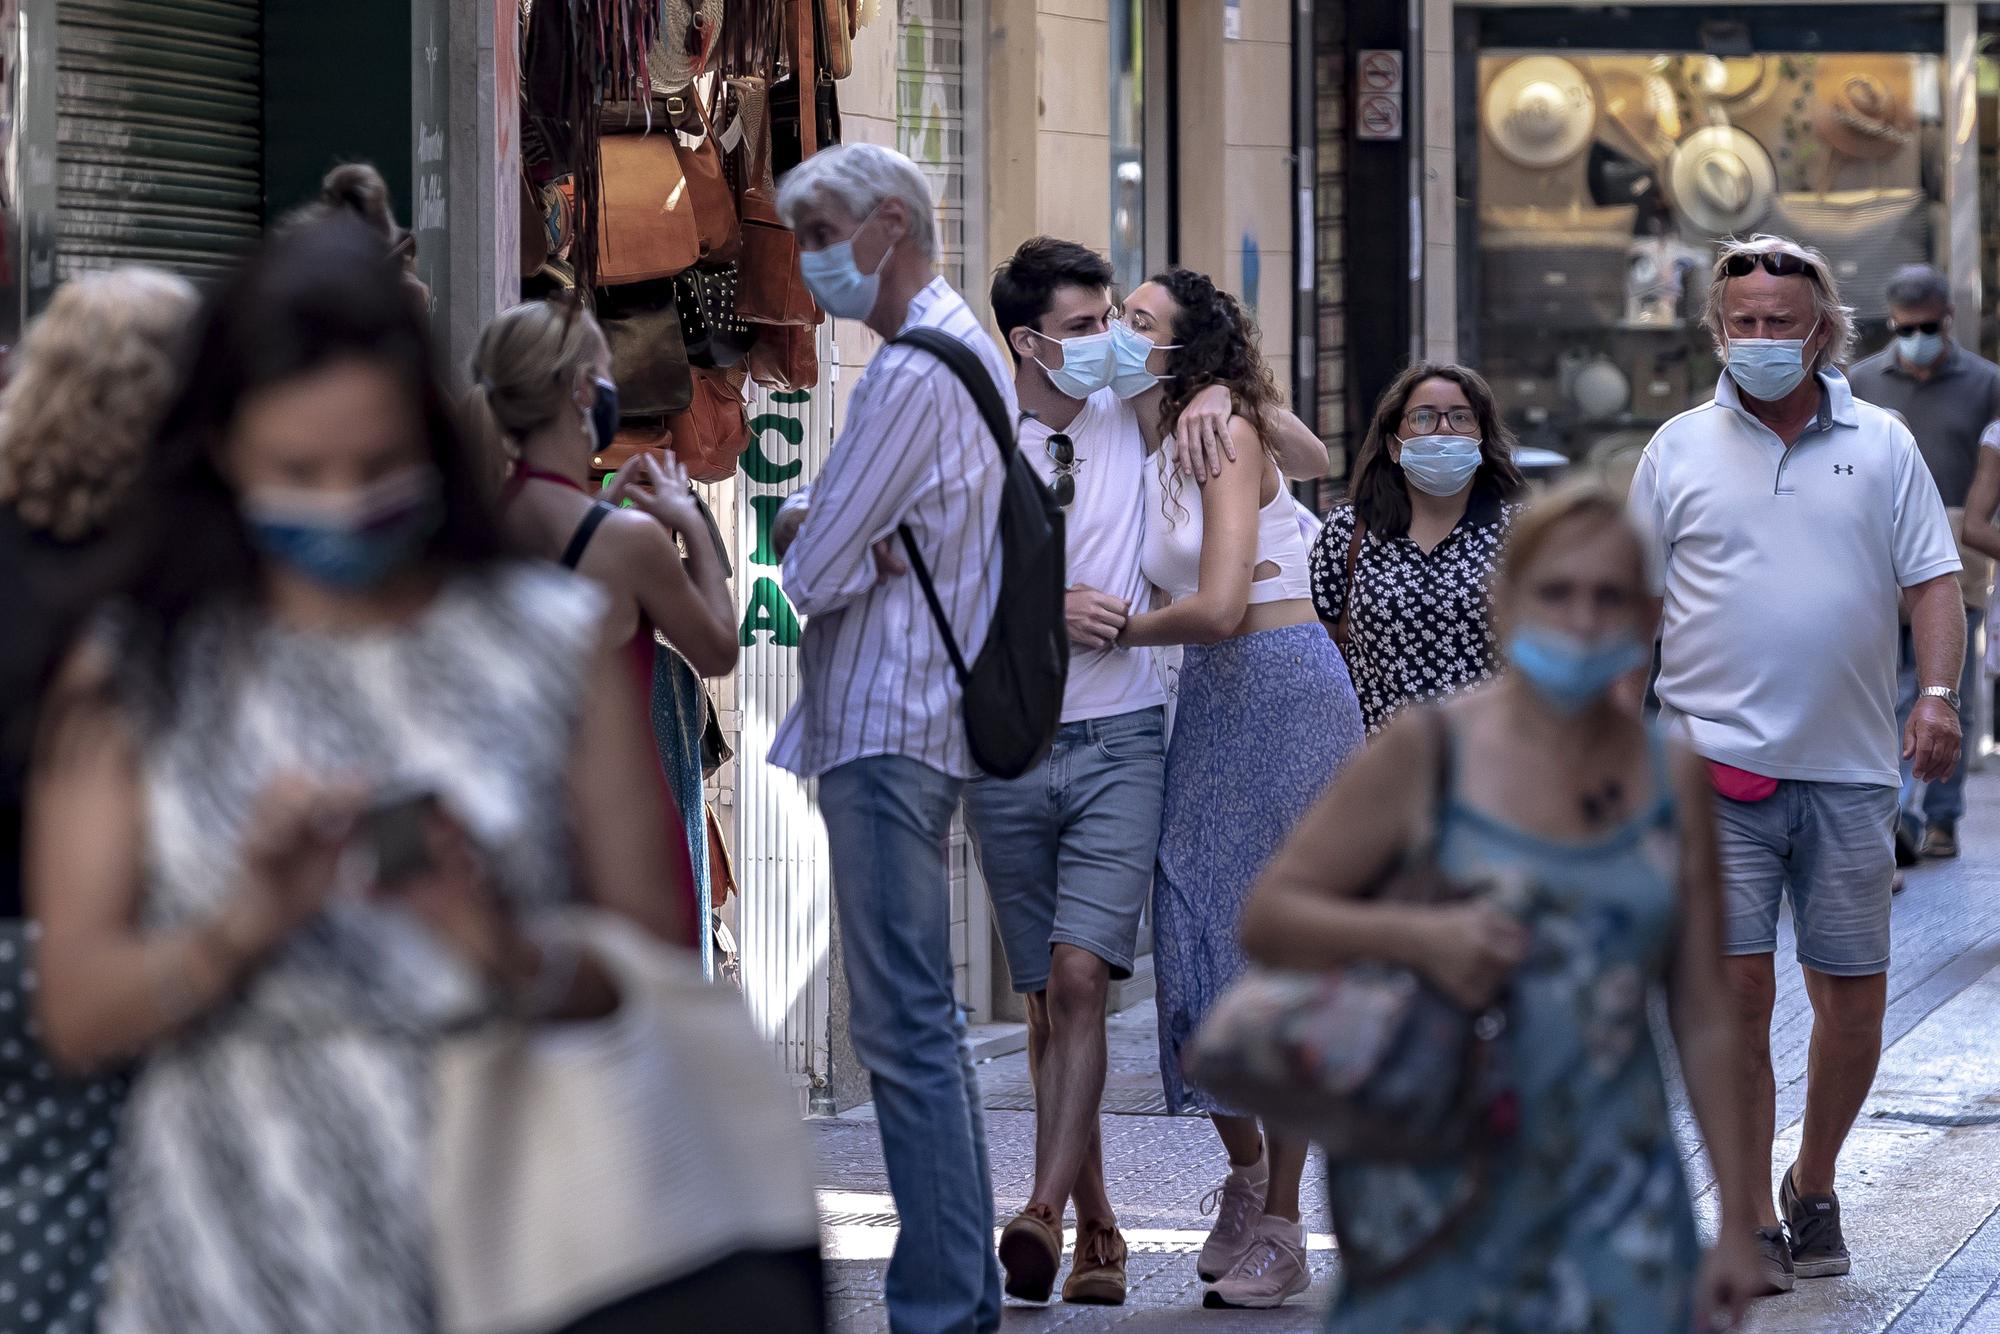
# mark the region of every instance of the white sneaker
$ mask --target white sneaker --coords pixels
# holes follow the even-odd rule
[[[1279,1307],[1292,1297],[1308,1291],[1312,1282],[1307,1262],[1304,1223],[1267,1215],[1257,1224],[1251,1245],[1227,1274],[1215,1282],[1204,1295],[1204,1307],[1264,1309]]]
[[[1248,1167],[1233,1167],[1223,1182],[1208,1193],[1201,1202],[1201,1213],[1216,1212],[1217,1218],[1198,1258],[1198,1275],[1204,1282],[1213,1282],[1230,1271],[1237,1261],[1255,1243],[1257,1222],[1262,1216],[1268,1182],[1268,1159],[1261,1154],[1259,1161]]]

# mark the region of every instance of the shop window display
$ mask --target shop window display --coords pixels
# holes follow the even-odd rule
[[[1735,56],[1485,50],[1477,55],[1472,169],[1468,350],[1489,376],[1523,442],[1582,458],[1632,452],[1664,421],[1709,396],[1720,366],[1699,320],[1716,241],[1774,231],[1819,247],[1829,256],[1868,347],[1882,338],[1886,282],[1900,264],[1934,261],[1943,238],[1940,61],[1929,55],[1827,52]]]

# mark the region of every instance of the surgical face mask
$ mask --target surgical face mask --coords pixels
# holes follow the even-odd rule
[[[1110,331],[1058,340],[1031,330],[1031,334],[1038,340],[1058,343],[1062,350],[1062,365],[1052,368],[1038,357],[1034,361],[1044,369],[1057,389],[1068,397],[1080,400],[1085,399],[1112,382],[1114,367],[1114,335]]]
[[[1530,625],[1514,629],[1505,648],[1512,666],[1553,709],[1562,714],[1575,714],[1602,698],[1617,681],[1646,662],[1646,649],[1636,634],[1626,631],[1589,643],[1554,629]]]
[[[817,304],[829,314],[839,318],[865,320],[872,312],[879,296],[882,273],[894,248],[894,243],[887,247],[873,272],[863,274],[854,257],[854,237],[814,252],[800,251],[800,261],[803,280]],[[875,215],[872,211],[860,226],[864,228]]]
[[[1919,332],[1898,334],[1895,339],[1898,355],[1909,365],[1920,367],[1931,366],[1938,358],[1944,349],[1944,337],[1942,333]]]
[[[248,492],[241,498],[241,510],[252,544],[270,559],[315,582],[343,592],[366,592],[409,565],[443,520],[438,474],[428,466],[414,465],[357,490],[335,493],[288,487],[263,487]]]
[[[1762,339],[1730,339],[1726,347],[1726,362],[1729,373],[1743,393],[1756,400],[1770,402],[1781,400],[1797,388],[1807,374],[1804,357],[1805,349],[1817,328],[1817,321],[1805,338],[1794,340]]]
[[[621,420],[618,385],[608,379],[595,380],[596,396],[590,409],[589,420],[592,451],[600,451],[607,447],[615,436]]]
[[[1154,374],[1148,368],[1147,364],[1152,352],[1178,350],[1181,345],[1154,344],[1120,320],[1113,323],[1109,331],[1114,349],[1111,386],[1120,399],[1130,399],[1146,392],[1159,383],[1162,377]]]
[[[1399,463],[1409,483],[1433,497],[1447,497],[1456,495],[1471,483],[1483,461],[1480,440],[1466,436],[1433,434],[1415,437],[1401,443]]]

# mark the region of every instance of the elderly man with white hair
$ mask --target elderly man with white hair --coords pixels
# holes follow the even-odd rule
[[[1000,1322],[1001,1287],[992,1238],[994,1207],[979,1095],[953,987],[946,837],[965,782],[975,772],[960,714],[961,689],[922,590],[890,542],[902,527],[911,532],[966,661],[977,658],[1000,588],[998,521],[1004,469],[998,445],[968,390],[937,355],[895,344],[877,352],[854,389],[838,439],[812,486],[789,500],[774,530],[786,591],[805,617],[800,698],[776,735],[771,762],[818,783],[851,1002],[851,1031],[858,1057],[871,1074],[879,1131],[901,1226],[885,1284],[891,1325],[896,1334],[994,1330]],[[862,321],[885,340],[917,326],[938,329],[973,349],[1012,417],[1018,411],[1010,371],[967,303],[935,272],[936,234],[931,193],[913,162],[888,148],[858,143],[830,148],[808,159],[781,182],[778,208],[799,239],[805,280],[821,307],[835,317]]]
[[[1726,243],[1713,268],[1706,323],[1726,366],[1711,402],[1669,421],[1650,442],[1631,485],[1633,519],[1656,543],[1658,591],[1665,597],[1659,694],[1663,718],[1684,727],[1717,787],[1717,850],[1725,888],[1724,954],[1735,1000],[1751,1142],[1769,1180],[1776,1094],[1769,1045],[1780,898],[1788,891],[1814,1028],[1801,1145],[1774,1205],[1767,1188],[1756,1204],[1769,1289],[1787,1291],[1796,1279],[1849,1273],[1851,1262],[1834,1189],[1836,1158],[1869,1091],[1879,1058],[1885,999],[1900,757],[1926,782],[1950,773],[1961,749],[1956,694],[1966,631],[1956,578],[1960,562],[1939,491],[1910,431],[1889,412],[1857,398],[1834,364],[1848,352],[1852,324],[1824,255],[1778,236]],[[1897,745],[1898,599],[1909,604],[1922,692]]]

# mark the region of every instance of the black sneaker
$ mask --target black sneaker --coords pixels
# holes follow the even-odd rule
[[[1797,1277],[1810,1278],[1846,1275],[1851,1271],[1851,1256],[1843,1238],[1837,1194],[1801,1196],[1794,1187],[1792,1170],[1788,1170],[1782,1183],[1779,1203],[1790,1231],[1793,1268]]]
[[[1908,829],[1900,817],[1897,821],[1894,837],[1894,849],[1895,865],[1899,868],[1908,868],[1916,866],[1920,859],[1920,849],[1917,839]]]
[[[1757,1231],[1759,1259],[1766,1286],[1760,1296],[1793,1291],[1795,1275],[1792,1249],[1783,1224],[1775,1227],[1760,1227]]]

